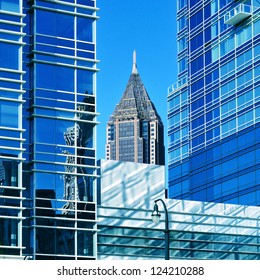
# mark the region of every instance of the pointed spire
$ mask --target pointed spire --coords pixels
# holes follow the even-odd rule
[[[133,63],[132,74],[138,74],[137,68],[136,57],[136,52],[134,49],[133,56]]]

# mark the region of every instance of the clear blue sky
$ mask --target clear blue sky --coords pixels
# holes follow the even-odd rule
[[[97,111],[101,114],[98,118],[99,123],[97,133],[97,159],[105,159],[106,124],[116,105],[119,101],[124,91],[132,69],[132,54],[135,49],[137,53],[137,63],[138,71],[149,95],[163,121],[165,129],[165,146],[167,146],[167,89],[170,85],[176,82],[177,73],[176,48],[176,0],[97,0],[97,6],[101,10],[97,13],[100,18],[97,23],[97,57],[100,62],[97,66],[100,70],[97,76]]]

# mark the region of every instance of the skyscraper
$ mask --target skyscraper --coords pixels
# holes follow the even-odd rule
[[[134,162],[152,164],[164,165],[165,159],[163,129],[163,124],[159,115],[158,114],[154,105],[151,101],[137,70],[136,57],[136,53],[134,50],[133,57],[133,68],[124,93],[119,103],[116,107],[107,124],[106,159],[113,160]]]
[[[260,6],[260,0],[235,1],[231,0],[179,0],[177,16],[178,26],[178,82],[169,89],[168,102],[169,168],[168,189],[169,197],[183,199],[235,203],[251,205],[260,205],[260,177],[259,165],[260,114],[259,101],[260,89],[259,85],[260,75],[260,22],[259,18]]]
[[[19,258],[26,256],[36,259],[96,259],[96,188],[95,184],[96,172],[95,130],[96,120],[95,96],[96,51],[95,25],[97,8],[95,0],[40,1],[2,0],[0,7],[0,142],[0,257]]]

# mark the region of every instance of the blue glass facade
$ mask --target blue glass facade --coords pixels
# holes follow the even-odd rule
[[[178,82],[169,89],[168,101],[169,169],[169,177],[168,194],[170,198],[186,199],[256,205],[260,205],[259,166],[259,98],[260,90],[259,86],[260,74],[260,21],[258,16],[260,11],[260,4],[258,0],[246,1],[209,0],[191,1],[179,0],[177,16],[178,24]]]
[[[15,255],[22,256],[27,255],[35,259],[96,259],[96,253],[96,161],[96,100],[96,49],[95,26],[97,9],[95,0],[43,1],[21,1],[5,0],[0,3],[0,69],[1,73],[0,86],[0,167],[1,185],[0,192],[1,200],[0,211],[3,206],[3,224],[9,226],[11,230],[1,230],[0,242],[7,240],[2,246],[16,248]],[[15,233],[19,238],[13,242]],[[8,193],[15,188],[15,194]],[[13,255],[7,251],[3,255]],[[12,214],[12,219],[8,218]]]

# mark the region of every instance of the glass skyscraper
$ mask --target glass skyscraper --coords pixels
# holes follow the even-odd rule
[[[145,88],[143,84],[140,76],[137,70],[136,57],[136,53],[134,50],[133,57],[133,68],[124,93],[119,103],[116,107],[107,124],[106,155],[106,159],[110,160],[125,161],[131,162],[164,165],[165,163],[164,137],[163,133],[164,127],[160,117]]]
[[[0,156],[0,257],[17,258],[29,257],[35,259],[96,259],[96,143],[96,84],[96,13],[96,0],[33,1],[11,0],[1,0],[0,5]]]
[[[237,1],[231,0],[179,0],[177,13],[178,29],[177,37],[178,49],[178,79],[176,84],[169,88],[168,101],[168,134],[169,138],[168,195],[171,198],[232,203],[250,205],[260,205],[260,173],[259,168],[260,148],[260,110],[259,106],[260,84],[260,0]]]

